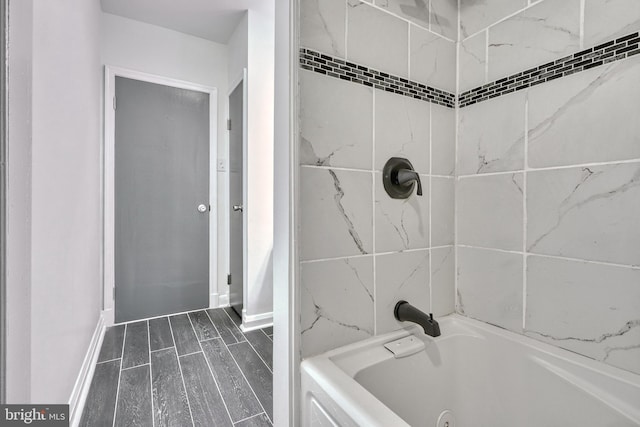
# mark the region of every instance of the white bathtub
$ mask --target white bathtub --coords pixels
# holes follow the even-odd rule
[[[303,426],[340,426],[393,427],[397,426],[488,427],[605,427],[640,426],[640,376],[504,330],[456,315],[439,319],[442,335],[435,339],[424,335],[417,327],[395,332],[356,343],[303,361],[301,381]],[[425,348],[410,356],[397,358],[383,345],[413,334],[425,344]]]

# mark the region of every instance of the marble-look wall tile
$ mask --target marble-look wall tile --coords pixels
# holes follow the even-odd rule
[[[348,12],[347,57],[350,61],[363,64],[376,69],[402,77],[408,77],[408,22],[402,20],[389,14],[356,0],[348,0],[347,14]]]
[[[594,46],[611,39],[626,35],[640,30],[640,2],[636,0],[587,0],[585,3],[584,22],[584,47],[586,48]]]
[[[436,88],[452,93],[456,93],[456,44],[433,33],[414,25],[410,25],[410,79],[427,85]]]
[[[302,356],[306,357],[324,352],[371,336],[374,332],[374,303],[373,256],[362,257],[306,263],[301,264],[301,318]]]
[[[432,226],[431,247],[451,245],[454,245],[454,219],[455,213],[454,209],[455,195],[454,190],[455,180],[451,178],[431,177],[431,200]]]
[[[373,90],[368,87],[325,76],[311,71],[300,70],[300,126],[301,132],[300,163],[306,165],[344,167],[370,170],[372,162],[373,130]]]
[[[617,164],[619,165],[596,166],[530,172],[527,179],[527,247],[529,252],[551,255],[640,266],[640,182],[640,164]]]
[[[576,261],[530,256],[527,263],[527,308],[525,328],[527,335],[630,371],[640,374],[640,285],[640,270]]]
[[[475,104],[464,108],[459,111],[458,158],[457,170],[459,175],[477,174],[520,170],[524,169],[525,110],[526,95],[523,91],[495,98],[479,104]]]
[[[487,32],[483,31],[472,37],[466,39],[459,44],[458,68],[459,74],[459,87],[458,92],[461,93],[483,85],[487,82],[486,78],[487,52]]]
[[[395,320],[393,312],[396,303],[401,300],[405,300],[424,312],[430,312],[429,269],[429,251],[425,250],[380,255],[376,255],[375,266],[376,281],[375,300],[376,334],[379,335],[411,325]]]
[[[489,26],[527,6],[527,0],[460,0],[460,39],[462,40]]]
[[[431,286],[432,308],[434,316],[443,316],[455,312],[455,250],[453,246],[448,247],[438,248],[431,250]]]
[[[300,202],[301,206],[301,260],[309,260],[367,254],[372,253],[373,228],[372,211],[373,202],[372,189],[372,173],[345,171],[321,168],[302,167],[300,172],[301,182]]]
[[[431,104],[431,154],[432,158],[431,169],[431,173],[435,175],[453,176],[455,172],[455,150],[456,128],[456,113],[454,109],[448,108],[433,104]]]
[[[640,97],[640,57],[634,57],[579,73],[531,88],[529,92],[529,152],[528,159],[530,167],[546,167],[640,158],[640,122],[637,118],[637,104]]]
[[[430,128],[429,118],[430,112],[430,104],[423,101],[392,93],[375,90],[375,169],[381,171],[388,160],[392,157],[400,157],[407,158],[412,164],[415,170],[421,173],[429,173],[429,150]]]
[[[580,0],[563,0],[561,1],[544,1],[496,25],[489,30],[489,42],[488,53],[489,71],[488,80],[493,81],[498,79],[562,57],[580,50]]]
[[[465,178],[461,179],[457,182],[456,192],[458,221],[457,238],[458,244],[506,250],[521,251],[523,246],[523,173],[516,173]]]
[[[504,328],[518,332],[522,332],[523,276],[523,256],[518,254],[464,247],[459,247],[458,252],[458,263],[457,268],[458,280],[457,311],[461,314]]]
[[[379,7],[404,19],[405,19],[425,28],[429,28],[429,1],[419,0],[374,0],[374,4]]]
[[[458,7],[457,0],[431,0],[430,9],[430,30],[434,32],[442,35],[454,41],[458,40]]]
[[[382,173],[375,172],[375,189],[376,193],[375,206],[375,246],[376,253],[392,252],[413,249],[429,248],[429,175],[420,175],[423,188],[423,196],[417,196],[416,191],[407,199],[394,199],[389,196],[384,189],[382,181]]]
[[[300,45],[309,48],[338,57],[345,58],[345,42],[346,2],[343,0],[301,0],[300,5]]]

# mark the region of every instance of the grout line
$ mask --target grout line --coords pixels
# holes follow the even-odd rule
[[[640,270],[640,265],[630,265],[599,261],[586,260],[578,258],[565,257],[552,255],[542,254],[527,252],[529,257],[539,257],[553,259],[569,261],[585,263],[611,267],[624,268],[634,270]]]
[[[271,373],[273,376],[273,371],[266,362],[265,360],[256,349],[249,339],[246,340],[248,341],[246,341],[263,363],[266,367]]]
[[[372,173],[372,178],[372,235],[372,253],[376,254],[377,249],[376,240],[376,173]],[[372,306],[373,322],[373,332],[374,336],[377,335],[377,311],[376,307],[377,293],[377,282],[376,278],[377,274],[376,263],[376,257],[374,254],[372,261],[372,266],[373,272],[372,276],[373,284],[373,297]],[[376,117],[376,102],[377,100],[376,91],[373,91],[372,103],[373,101],[372,115],[372,169],[375,169],[376,151],[376,145],[377,136],[375,131]]]
[[[255,418],[263,414],[268,417],[265,412],[262,412],[240,420],[232,424],[236,425],[242,422],[250,419]]]
[[[149,358],[149,378],[150,388],[149,393],[150,391],[151,411],[152,427],[155,427],[155,414],[153,394],[152,369],[151,360],[150,337],[150,323],[147,319],[146,323],[147,323],[148,342]],[[168,323],[170,321],[167,319]]]
[[[454,243],[453,247],[454,253],[454,281],[453,285],[454,289],[454,313],[458,313],[458,204],[457,200],[458,174],[458,142],[459,136],[458,125],[460,105],[459,99],[460,89],[460,52],[462,35],[461,32],[461,0],[457,0],[458,12],[457,28],[458,32],[458,40],[456,44],[456,92],[457,94],[454,113],[455,117],[454,140],[454,175],[456,178],[454,181]]]
[[[112,426],[115,427],[115,422],[117,414],[118,402],[120,388],[120,384],[123,362],[124,346],[125,348],[126,336],[128,328],[125,324],[125,330],[123,335],[123,339],[120,362],[120,367],[118,375],[118,383],[116,391],[116,395],[114,411],[113,415]]]
[[[215,323],[209,314],[207,310],[204,310],[207,317],[210,321],[214,328],[218,334],[218,337],[216,337],[208,339],[209,340],[218,338],[222,339],[222,333],[221,335],[220,330],[215,324]],[[225,311],[224,309],[223,311]],[[205,341],[204,339],[203,341]]]
[[[618,160],[602,162],[597,162],[577,164],[557,166],[543,167],[536,168],[528,167],[526,171],[529,172],[534,172],[549,171],[569,169],[605,166],[615,166],[625,164],[636,164],[640,163],[640,159],[631,159],[627,160]],[[464,179],[487,176],[506,175],[525,172],[525,169],[516,170],[477,174],[459,175],[457,179]]]
[[[227,346],[227,350],[231,356],[234,361],[245,381],[254,395],[258,403],[263,410],[264,413],[267,414],[267,418],[273,423],[273,422],[266,412],[266,411],[261,401],[259,400],[255,391],[246,377],[245,373],[244,372],[240,367],[238,363],[233,354],[229,350]],[[268,365],[267,368],[268,370]]]
[[[585,36],[584,38],[585,22],[585,0],[580,0],[580,18],[579,16],[580,21],[579,36],[580,50],[584,50],[584,42]]]
[[[121,360],[121,358],[114,358],[116,359],[112,359],[100,362],[97,362],[96,365],[112,362],[119,360]]]
[[[487,28],[485,34],[485,72],[484,81],[483,85],[489,83],[489,45],[490,43],[489,28]]]
[[[225,314],[229,319],[232,323],[234,327],[238,330],[243,337],[244,337],[244,334],[238,325],[236,325],[236,323],[232,317],[228,314],[226,310],[223,310]],[[244,342],[242,341],[237,341],[240,342]],[[246,336],[245,339],[246,341]]]
[[[150,353],[160,352],[161,351],[169,349],[175,347],[175,345],[173,345],[171,346],[165,347],[160,349],[152,350],[150,350]]]
[[[350,256],[343,256],[337,257],[308,260],[300,261],[301,264],[307,264],[326,261],[337,261],[346,259],[359,258],[371,257],[394,254],[416,252],[423,251],[427,251],[430,249],[439,249],[452,247],[455,245],[451,244],[452,245],[447,245],[435,246],[432,248],[427,247],[414,249],[407,249],[399,251],[392,251],[367,254],[361,254]]]
[[[344,50],[345,60],[348,60],[348,35],[349,7],[348,0],[343,0],[344,4],[345,12],[344,22],[345,26],[344,41]]]
[[[527,308],[527,231],[528,223],[527,200],[527,195],[528,155],[529,134],[528,130],[529,126],[529,91],[527,90],[525,97],[524,120],[524,157],[523,161],[524,165],[522,197],[523,195],[522,207],[523,211],[522,236],[523,265],[522,274],[522,327],[525,331],[525,327]]]
[[[428,224],[429,240],[428,244],[429,248],[429,264],[428,268],[429,282],[429,299],[430,313],[433,313],[433,293],[432,270],[432,240],[433,230],[432,226],[433,204],[433,180],[431,175],[429,178],[429,200],[428,215],[429,213]],[[433,170],[433,109],[431,103],[429,106],[429,173],[431,174]]]
[[[604,266],[622,268],[634,270],[640,270],[640,265],[631,265],[608,262],[588,260],[570,257],[526,252],[529,257],[538,257],[566,261],[570,261]],[[520,251],[508,250],[470,245],[458,244],[458,247],[463,248],[476,249],[510,254],[519,255],[523,255],[524,253]]]
[[[416,25],[411,22],[409,22],[407,26],[407,75],[407,79],[411,81],[411,25]]]
[[[181,355],[178,355],[178,357],[184,357],[196,354],[202,353],[202,350],[198,351],[197,351]]]
[[[145,363],[143,364],[137,365],[126,368],[121,368],[122,372],[123,371],[134,369],[140,367],[146,366],[150,364],[151,363]]]
[[[159,319],[163,318],[167,318],[184,314],[187,314],[191,312],[210,309],[213,307],[208,307],[206,308],[200,308],[188,311],[179,312],[166,314],[155,316],[134,320],[123,322],[116,323],[112,326],[124,325],[141,322],[142,321],[147,321]]]
[[[198,345],[200,346],[205,362],[207,365],[211,374],[217,389],[219,395],[222,401],[226,411],[232,424],[233,424],[233,418],[232,418],[226,402],[223,395],[222,395],[220,387],[217,379],[213,372],[213,370],[205,353],[200,341],[198,341]],[[221,342],[224,344],[224,341]],[[208,312],[207,315],[208,317]],[[212,323],[213,325],[213,320]],[[214,326],[215,328],[215,323]]]
[[[177,351],[177,345],[173,347],[176,355],[176,360],[181,376],[182,383],[184,388],[185,396],[186,397],[189,410],[192,424],[193,427],[195,424],[187,391],[186,384],[184,378],[180,361],[180,357]],[[175,344],[176,342],[173,330],[170,319],[169,320],[169,324],[170,330]],[[189,318],[188,314],[186,318]],[[193,325],[192,328],[193,330]],[[195,329],[194,332],[195,334]],[[196,339],[197,341],[197,336]]]

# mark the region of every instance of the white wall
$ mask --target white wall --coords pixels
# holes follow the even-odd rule
[[[24,403],[30,400],[30,371],[31,283],[31,142],[31,108],[32,30],[33,4],[31,0],[11,2],[9,6],[9,37],[10,43],[8,55],[9,78],[8,87],[8,171],[7,216],[7,299],[11,303],[6,305],[7,337],[6,363],[7,395],[7,403]]]
[[[249,247],[247,273],[247,295],[245,307],[246,318],[273,312],[273,273],[272,260],[273,238],[273,205],[274,114],[274,53],[275,49],[274,2],[265,2],[261,9],[251,9],[248,13],[248,113],[247,125],[248,149],[248,198],[247,215]]]
[[[244,68],[248,67],[248,13],[245,14],[239,23],[228,41],[228,76],[229,90],[233,89],[231,86],[238,78],[242,73]]]
[[[100,6],[98,1],[77,0],[61,2],[38,0],[33,5],[33,87],[31,275],[31,402],[67,403],[100,314],[101,291],[100,260],[101,223],[100,202],[100,71],[99,51]]]
[[[175,31],[102,12],[102,33],[101,56],[102,64],[127,68],[148,73],[215,87],[218,89],[218,158],[226,157],[227,134],[226,129],[227,107],[227,46]],[[217,208],[218,213],[218,270],[217,274],[218,292],[222,294],[228,294],[228,288],[226,284],[228,246],[226,236],[226,189],[223,193],[225,181],[218,172],[218,191],[220,195]]]

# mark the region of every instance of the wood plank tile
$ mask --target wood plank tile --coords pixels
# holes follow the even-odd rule
[[[192,322],[197,337],[200,341],[214,338],[218,338],[220,336],[218,332],[211,321],[209,317],[205,311],[198,311],[196,312],[189,313],[189,316]]]
[[[186,313],[169,317],[177,350],[179,356],[201,351],[200,347],[193,328]]]
[[[263,413],[254,417],[247,419],[235,424],[235,427],[271,427],[272,425],[270,421],[266,415]]]
[[[150,365],[145,365],[121,371],[117,406],[116,411],[115,426],[140,427],[151,427],[153,423],[152,417],[150,369]]]
[[[158,318],[149,320],[150,346],[152,351],[173,347],[174,345],[173,339],[169,325],[169,321],[167,317]]]
[[[105,334],[98,359],[98,363],[121,358],[122,354],[122,349],[125,331],[125,325],[117,325],[112,327],[108,327],[105,332]]]
[[[215,378],[220,387],[220,391],[230,413],[233,422],[264,412],[244,377],[224,343],[220,338],[201,342],[205,355],[208,360]]]
[[[248,332],[244,333],[245,336],[250,343],[258,354],[266,364],[272,372],[273,369],[272,362],[273,347],[273,343],[271,339],[260,330],[255,330]]]
[[[182,378],[174,348],[164,350],[160,350],[151,354],[152,391],[153,405],[153,414],[155,426],[179,427],[192,426],[192,420],[185,390],[183,385]]]
[[[126,329],[123,358],[122,370],[149,363],[149,345],[147,323],[146,321],[142,321],[128,324]]]
[[[113,422],[120,369],[121,360],[114,360],[114,361],[97,364],[87,397],[80,423],[80,426],[92,427],[99,426],[111,426]]]
[[[262,331],[268,336],[272,336],[273,334],[273,327],[271,326],[269,327],[263,328]]]
[[[245,341],[246,339],[240,330],[224,311],[224,309],[208,309],[207,312],[219,332],[222,339],[224,340],[225,344],[233,344]]]
[[[205,359],[203,353],[196,353],[179,358],[190,403],[191,411],[195,426],[233,426],[230,418],[220,393]]]
[[[273,377],[271,372],[257,354],[248,343],[244,342],[228,347],[231,353],[245,376],[270,419],[273,417]]]

